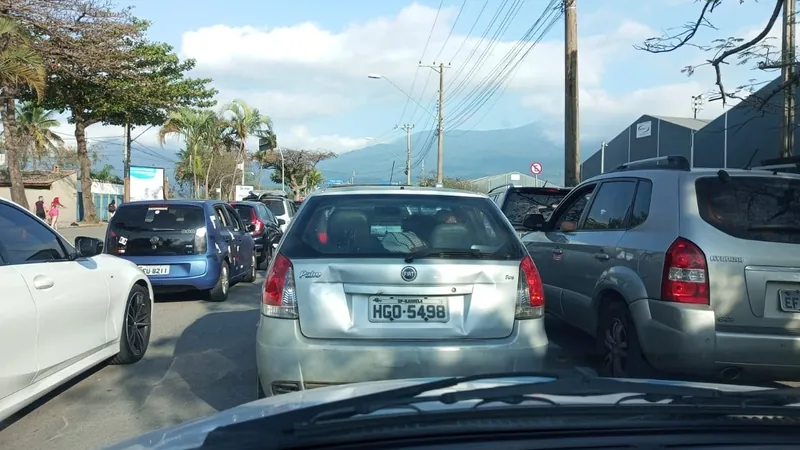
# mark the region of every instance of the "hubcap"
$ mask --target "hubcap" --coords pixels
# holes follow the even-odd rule
[[[626,372],[628,353],[628,347],[627,332],[625,326],[621,320],[615,318],[610,326],[606,331],[604,339],[605,353],[604,360],[604,364],[609,373],[613,376],[624,376]]]
[[[229,284],[227,267],[223,266],[220,275],[222,292],[227,294],[228,290]]]
[[[141,355],[145,351],[149,337],[150,323],[150,303],[142,292],[137,291],[130,297],[126,314],[126,341],[130,350],[137,356]]]

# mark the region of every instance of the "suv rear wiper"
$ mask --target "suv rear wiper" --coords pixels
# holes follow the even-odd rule
[[[456,249],[434,248],[427,248],[418,251],[406,254],[404,260],[407,263],[411,263],[414,259],[428,257],[428,256],[451,257],[468,257],[477,259],[487,257],[497,257],[501,256],[505,258],[511,257],[508,255],[502,255],[494,253],[485,253],[477,249]]]
[[[385,409],[408,407],[425,402],[439,402],[443,404],[453,404],[464,401],[477,400],[482,403],[499,402],[514,404],[530,401],[558,404],[554,401],[541,396],[598,396],[625,393],[631,394],[620,399],[611,407],[633,400],[643,400],[651,403],[669,401],[668,405],[715,406],[737,407],[745,411],[747,406],[766,406],[777,407],[800,403],[800,388],[764,388],[751,391],[725,391],[708,387],[697,387],[672,384],[571,374],[562,375],[543,373],[510,373],[447,378],[435,381],[333,402],[271,416],[269,421],[285,432],[291,432],[299,428],[325,422],[345,419],[359,415],[364,415]],[[493,387],[459,391],[430,396],[423,394],[472,381],[524,377],[553,378],[551,381],[512,384]]]

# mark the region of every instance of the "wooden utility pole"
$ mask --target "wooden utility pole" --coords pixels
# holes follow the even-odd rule
[[[439,76],[438,109],[437,127],[438,129],[438,149],[437,154],[438,158],[437,167],[437,185],[443,185],[443,148],[444,126],[443,106],[444,104],[444,73],[445,69],[450,68],[449,63],[446,67],[443,63],[435,64],[430,65],[420,65],[420,67],[426,67],[438,72]]]
[[[783,106],[782,140],[781,157],[788,157],[794,154],[795,111],[796,105],[795,97],[796,89],[796,82],[794,79],[796,71],[795,38],[795,0],[784,0],[783,11],[782,61],[782,81],[785,86],[783,98]]]
[[[579,134],[579,104],[578,81],[578,42],[576,0],[562,0],[565,14],[565,187],[575,186],[580,183],[579,165],[580,157]]]
[[[124,126],[124,153],[123,168],[124,166],[123,175],[124,184],[123,197],[123,202],[130,202],[130,177],[131,155],[131,146],[132,142],[131,135],[131,125],[126,123]]]
[[[406,133],[406,159],[405,164],[406,184],[411,186],[411,131],[415,126],[412,124],[407,124],[400,126],[395,127],[401,129]]]

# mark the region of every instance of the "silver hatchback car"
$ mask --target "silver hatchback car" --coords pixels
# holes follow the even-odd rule
[[[507,219],[487,196],[463,191],[403,186],[335,186],[312,195],[290,225],[267,272],[257,333],[258,392],[260,397],[333,384],[394,379],[540,370],[544,364],[548,345],[544,324],[544,294],[538,270]]]

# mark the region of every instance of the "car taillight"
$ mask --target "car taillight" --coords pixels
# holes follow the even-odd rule
[[[545,303],[543,285],[538,270],[530,256],[525,256],[520,265],[519,272],[518,287],[515,316],[515,320],[522,320],[540,318],[544,315],[544,307]]]
[[[298,314],[293,266],[290,260],[282,254],[278,253],[270,267],[265,280],[262,298],[262,314],[269,317],[289,319],[298,319]]]
[[[264,224],[257,216],[254,208],[252,208],[251,211],[251,222],[254,226],[254,229],[251,234],[256,235],[261,233],[264,228]]]
[[[194,250],[195,254],[203,254],[207,252],[208,244],[207,227],[202,227],[195,230],[195,234],[194,241]]]
[[[686,239],[678,237],[672,244],[666,252],[661,290],[661,300],[692,304],[709,304],[708,268],[705,255],[696,244]]]

